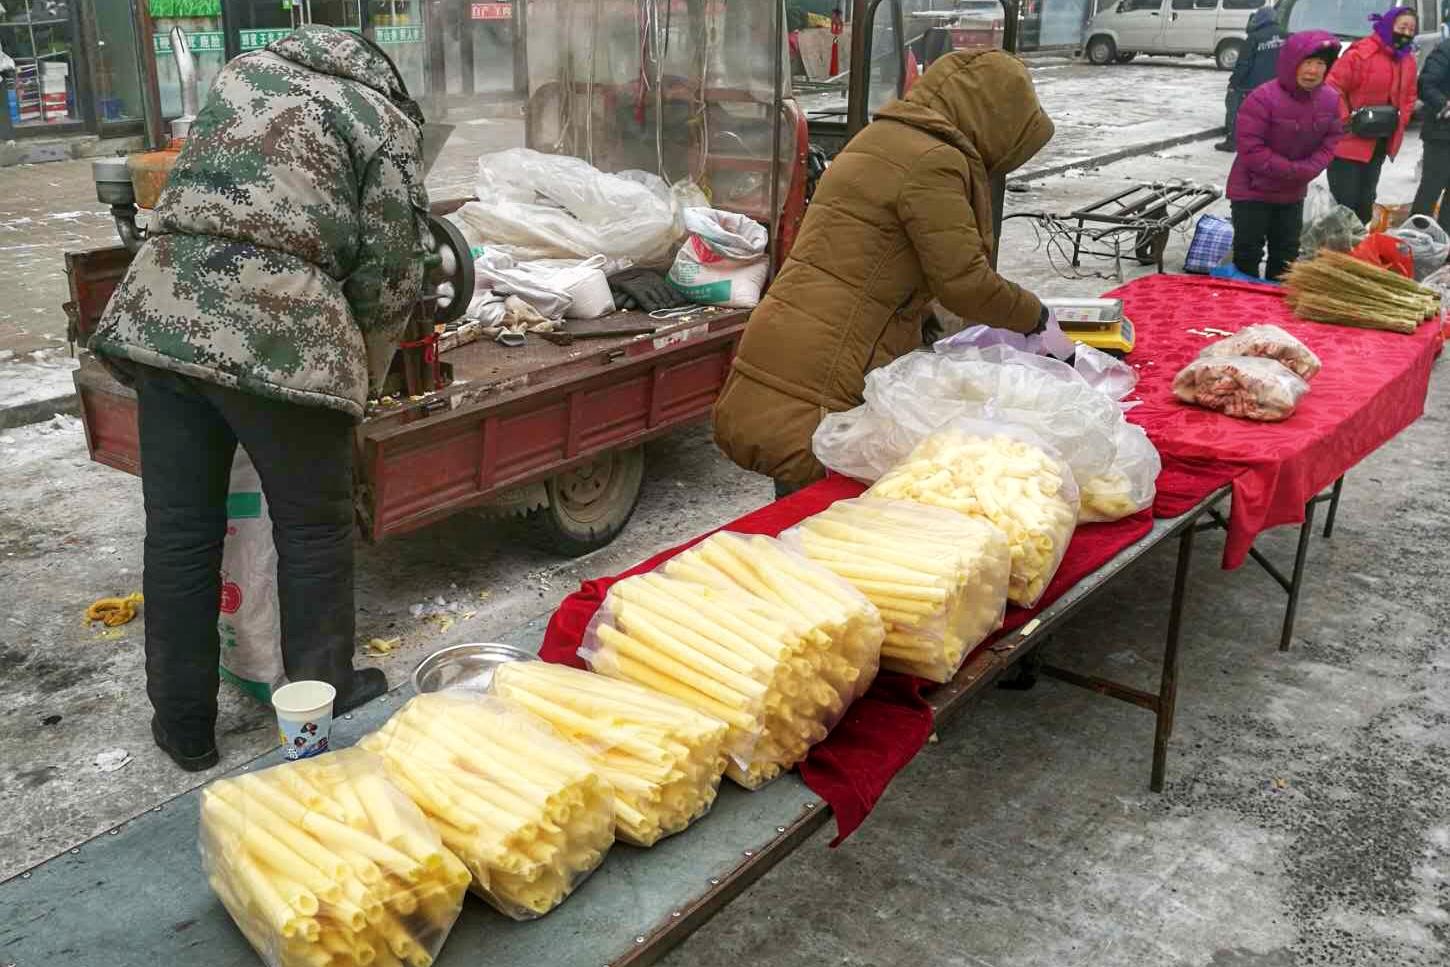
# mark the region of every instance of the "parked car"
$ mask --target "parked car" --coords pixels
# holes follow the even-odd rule
[[[1116,0],[1103,8],[1092,18],[1085,32],[1084,52],[1088,61],[1099,66],[1130,61],[1139,54],[1201,54],[1213,56],[1219,69],[1232,70],[1244,48],[1247,20],[1251,12],[1265,5],[1262,0]]]

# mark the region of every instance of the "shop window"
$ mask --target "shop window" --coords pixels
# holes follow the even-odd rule
[[[75,38],[71,6],[76,0],[0,0],[0,48],[16,63],[14,80],[5,86],[6,108],[11,124],[17,128],[31,128],[81,121],[76,95],[76,79],[79,65],[74,50]]]

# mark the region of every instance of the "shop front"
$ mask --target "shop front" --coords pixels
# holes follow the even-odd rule
[[[135,0],[0,0],[0,66],[3,70],[3,106],[0,110],[0,140],[40,137],[97,136],[109,138],[139,135],[143,130],[145,113],[143,73]]]
[[[196,60],[202,98],[224,63],[237,55],[264,47],[305,23],[324,24],[365,33],[393,58],[414,97],[424,97],[429,93],[428,58],[422,0],[148,0],[154,30],[150,41],[156,59],[162,116],[169,118],[179,115],[181,108],[180,84],[171,49],[171,28],[181,26]]]

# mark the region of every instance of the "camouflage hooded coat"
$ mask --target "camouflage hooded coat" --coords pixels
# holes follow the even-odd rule
[[[428,239],[420,128],[422,119],[391,63],[375,48],[347,31],[309,25],[264,49],[232,60],[219,74],[156,207],[150,233],[104,313],[89,348],[102,355],[183,373],[198,379],[299,404],[332,407],[360,419],[369,389],[381,384],[420,288]]]

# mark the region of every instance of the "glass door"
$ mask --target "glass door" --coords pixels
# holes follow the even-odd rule
[[[41,133],[73,133],[83,128],[83,106],[78,85],[81,63],[76,48],[80,34],[77,15],[78,0],[0,0],[0,48],[14,63],[14,76],[4,83],[3,129],[17,136]]]

